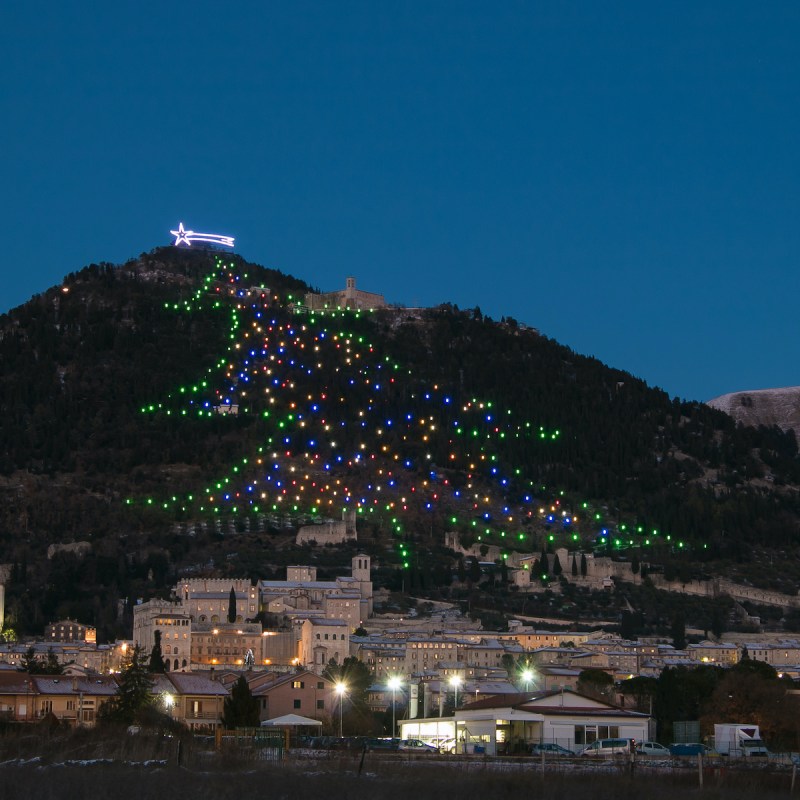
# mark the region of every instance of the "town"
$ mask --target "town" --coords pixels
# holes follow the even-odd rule
[[[316,566],[288,566],[285,580],[186,578],[175,585],[169,600],[151,599],[134,605],[132,637],[111,643],[98,643],[93,627],[70,619],[49,623],[41,639],[0,644],[0,714],[8,721],[37,724],[47,719],[69,726],[92,727],[103,717],[103,707],[117,695],[119,679],[135,651],[150,669],[153,700],[171,720],[198,734],[225,728],[225,701],[242,677],[258,707],[258,724],[286,724],[319,733],[380,735],[449,753],[496,755],[532,753],[547,745],[573,754],[604,740],[654,741],[665,738],[652,716],[652,695],[643,707],[641,697],[625,688],[640,679],[657,679],[666,669],[704,667],[734,668],[744,660],[766,664],[786,680],[800,678],[800,642],[773,634],[732,634],[723,641],[703,640],[678,648],[666,638],[648,637],[632,641],[598,627],[541,630],[520,620],[510,620],[507,631],[484,630],[450,603],[421,603],[407,614],[374,613],[387,591],[373,592],[370,557],[362,552],[353,557],[348,573],[330,581],[317,580]],[[358,663],[367,677],[361,701],[374,716],[389,715],[381,731],[350,713],[354,704],[344,667]],[[685,719],[668,733],[673,746],[701,742],[699,721]],[[329,523],[328,536],[347,536],[346,523]],[[514,572],[530,574],[524,565]]]

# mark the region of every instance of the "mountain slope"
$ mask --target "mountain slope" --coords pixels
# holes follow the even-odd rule
[[[737,421],[749,426],[776,426],[785,431],[793,430],[796,435],[800,428],[800,387],[781,388],[729,393],[708,401],[707,405],[727,413]]]
[[[0,544],[6,561],[28,564],[22,572],[35,584],[53,580],[43,554],[50,543],[88,539],[94,550],[91,575],[69,573],[106,599],[166,585],[177,570],[214,562],[213,568],[259,574],[295,555],[285,533],[299,524],[357,508],[362,542],[388,565],[411,568],[432,553],[448,562],[440,546],[444,531],[458,530],[464,542],[479,541],[529,551],[562,546],[641,552],[651,559],[740,559],[753,545],[791,547],[798,539],[800,465],[794,436],[775,428],[739,428],[730,417],[700,403],[680,403],[628,374],[577,354],[510,319],[499,322],[449,306],[420,311],[310,313],[297,301],[309,288],[303,281],[227,256],[164,247],[119,267],[91,266],[0,319],[0,389],[4,411],[0,435]],[[223,535],[250,532],[233,553]],[[58,611],[56,589],[38,613]]]

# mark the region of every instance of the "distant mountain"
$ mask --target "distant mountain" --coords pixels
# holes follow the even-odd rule
[[[0,318],[0,562],[15,564],[8,606],[29,629],[68,615],[109,627],[116,618],[117,599],[165,590],[181,574],[266,575],[283,565],[313,558],[292,540],[296,526],[358,510],[359,543],[385,571],[410,571],[410,585],[443,580],[457,567],[457,556],[443,548],[444,532],[458,531],[463,543],[497,544],[506,552],[582,548],[655,562],[747,563],[754,547],[791,549],[800,542],[800,463],[795,436],[776,427],[743,427],[710,406],[673,399],[633,376],[572,351],[510,318],[491,320],[476,307],[312,312],[302,302],[310,284],[235,256],[170,247],[157,249],[121,266],[91,265]],[[89,541],[91,555],[46,557],[48,545]],[[323,550],[313,555],[319,565],[336,557]]]
[[[793,430],[796,434],[800,434],[800,387],[786,387],[788,388],[767,389],[729,393],[708,401],[707,405],[725,412],[744,425],[759,426],[777,426],[786,431]]]

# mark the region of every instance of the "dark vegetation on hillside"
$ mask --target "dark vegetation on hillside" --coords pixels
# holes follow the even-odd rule
[[[200,418],[142,414],[143,407],[200,378],[227,347],[231,304],[209,305],[203,315],[178,312],[174,306],[193,297],[213,267],[213,254],[165,247],[119,267],[94,264],[0,318],[0,561],[14,563],[8,603],[21,631],[36,630],[56,616],[72,615],[99,625],[108,636],[126,624],[117,614],[117,600],[165,591],[178,573],[264,576],[288,563],[315,560],[324,567],[344,563],[346,553],[296,549],[291,536],[298,519],[290,514],[231,516],[229,510],[126,505],[125,498],[166,497],[197,492],[276,433],[262,395],[237,417]],[[792,561],[798,544],[800,464],[795,437],[776,428],[738,428],[728,416],[698,403],[675,400],[628,374],[576,353],[509,319],[492,322],[479,311],[446,306],[419,313],[393,309],[347,319],[349,331],[376,344],[362,362],[375,369],[385,357],[401,365],[392,388],[378,398],[330,361],[295,383],[296,398],[325,391],[342,398],[351,417],[367,404],[388,416],[424,409],[423,394],[435,385],[453,396],[453,411],[437,411],[439,428],[453,424],[459,406],[473,398],[492,402],[500,419],[525,420],[559,435],[544,445],[527,436],[505,438],[498,454],[510,480],[503,490],[506,503],[515,504],[527,493],[543,504],[557,500],[572,512],[594,511],[568,532],[578,532],[570,546],[588,548],[621,538],[606,551],[660,564],[688,576],[721,566],[765,585],[777,585],[770,554],[755,561],[753,552],[780,554],[777,563]],[[456,527],[466,544],[476,539],[467,517],[452,525],[449,506],[427,513],[409,508],[400,541],[412,554],[402,569],[389,513],[359,520],[359,545],[378,558],[380,580],[393,589],[446,593],[459,566],[454,554],[441,546],[443,533]],[[384,439],[412,460],[424,458],[449,487],[489,487],[488,479],[447,466],[454,442],[435,435],[424,445],[403,441],[398,432]],[[301,296],[310,287],[288,275],[246,263],[226,256],[252,285],[271,289],[270,313],[280,325],[299,318],[286,305],[289,295]],[[524,520],[522,550],[554,549],[549,537],[562,528],[535,518]],[[90,540],[93,553],[82,559],[67,555],[44,558],[49,543]],[[359,490],[375,481],[370,466],[339,470]],[[352,426],[337,432],[340,447],[356,449],[365,433]],[[642,527],[631,548],[626,532]],[[605,541],[596,539],[601,527],[612,533]],[[645,536],[655,528],[661,535],[646,544]]]

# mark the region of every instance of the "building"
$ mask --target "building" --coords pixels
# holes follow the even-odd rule
[[[260,581],[259,588],[263,611],[289,617],[304,616],[304,612],[313,612],[315,616],[347,620],[352,631],[373,614],[373,594],[370,557],[359,553],[351,561],[351,576],[339,577],[332,581],[317,581],[317,567],[309,566],[288,566],[286,581]]]
[[[169,670],[189,669],[191,664],[192,626],[192,619],[180,603],[155,599],[133,606],[133,643],[141,648],[144,656],[148,658],[155,643],[155,631],[161,631],[161,648],[165,666]]]
[[[322,618],[309,618],[302,621],[298,655],[299,664],[309,670],[320,674],[332,659],[340,665],[349,655],[349,640],[350,630],[348,625],[343,620]]]
[[[556,743],[574,752],[600,738],[630,738],[641,740],[649,739],[650,719],[646,714],[624,710],[568,690],[533,693],[484,697],[457,709],[450,720],[435,717],[401,722],[401,737],[428,739],[447,735],[447,723],[451,725],[450,734],[460,752],[484,752],[490,755],[528,751],[531,744],[549,742]]]
[[[259,601],[258,588],[251,585],[249,579],[209,579],[202,578],[184,580],[175,587],[175,594],[182,607],[182,612],[188,614],[192,622],[216,624],[228,622],[229,617],[231,590],[233,590],[236,603],[234,623],[239,623],[255,618],[259,612]]]
[[[338,702],[333,682],[310,671],[302,671],[289,674],[274,674],[268,675],[252,683],[248,680],[253,696],[259,700],[261,721],[289,714],[295,714],[325,722],[333,716],[334,707]]]
[[[50,716],[64,723],[74,725],[93,726],[102,707],[117,692],[117,685],[111,676],[93,676],[88,678],[75,676],[30,675],[17,672],[0,672],[0,715],[17,722],[36,722]]]
[[[296,545],[314,543],[318,545],[349,543],[357,541],[356,518],[356,509],[343,509],[342,521],[328,520],[301,527],[296,536]]]
[[[156,702],[160,709],[192,730],[205,731],[213,730],[221,725],[225,699],[229,696],[228,689],[221,683],[215,680],[207,674],[186,672],[174,673],[153,675],[154,684],[152,691],[157,697]]]
[[[45,641],[54,642],[96,642],[96,628],[70,620],[62,620],[57,622],[48,624],[45,628],[44,635]]]
[[[227,623],[214,626],[207,623],[194,625],[191,640],[191,650],[190,661],[192,665],[204,667],[235,667],[263,665],[264,661],[262,641],[265,637],[260,623]]]
[[[309,293],[305,294],[305,304],[311,310],[340,309],[374,309],[386,307],[386,302],[383,295],[363,291],[356,288],[356,278],[351,276],[346,278],[346,289],[322,294]]]

